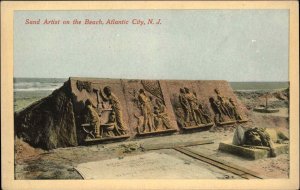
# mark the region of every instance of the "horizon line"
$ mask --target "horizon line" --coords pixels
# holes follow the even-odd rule
[[[122,79],[131,80],[129,79],[136,80],[201,80],[199,81],[204,80],[204,81],[209,80],[218,81],[216,80],[222,81],[220,80],[231,82],[290,82],[290,80],[284,81],[251,81],[252,80],[247,81],[243,80],[239,81],[222,79],[154,79],[136,78],[109,78],[91,77],[79,77],[71,76],[69,77],[13,77],[13,79],[21,79],[19,78],[26,79],[61,79],[78,78],[84,78],[107,79]]]

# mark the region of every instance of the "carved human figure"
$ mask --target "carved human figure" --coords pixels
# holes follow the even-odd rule
[[[179,102],[183,110],[184,114],[184,121],[188,123],[190,122],[190,115],[191,115],[190,111],[190,107],[187,99],[185,94],[185,90],[182,88],[180,88],[180,93],[178,99],[179,97]]]
[[[205,112],[201,103],[198,103],[198,109],[196,110],[196,114],[200,123],[205,124],[212,122],[212,120],[211,120],[209,115],[206,113]]]
[[[270,148],[270,153],[272,157],[276,157],[276,154],[273,145],[273,143],[269,135],[266,131],[265,128],[259,128],[255,127],[247,130],[244,135],[245,139],[245,145],[256,146],[265,146]]]
[[[124,126],[122,112],[122,110],[120,102],[116,95],[111,91],[111,87],[107,86],[103,88],[104,95],[101,90],[99,91],[100,95],[104,101],[108,101],[111,106],[112,110],[115,114],[116,119],[116,123],[118,127],[121,134],[126,134],[126,130]]]
[[[227,111],[227,115],[232,119],[236,119],[234,113],[233,106],[232,105],[229,101],[224,99],[223,105],[224,105]]]
[[[197,124],[199,123],[197,119],[197,116],[195,111],[198,109],[198,101],[196,96],[194,95],[196,94],[191,93],[189,89],[187,87],[183,88],[185,89],[185,96],[189,104],[190,110],[190,111],[192,118],[195,122]]]
[[[145,131],[147,127],[148,128],[150,132],[154,130],[155,130],[155,128],[153,120],[153,112],[152,108],[153,106],[151,100],[145,93],[143,89],[140,89],[139,91],[138,100],[140,104],[140,108],[144,119],[143,120],[143,131]]]
[[[221,110],[220,110],[219,106],[213,97],[210,97],[209,100],[211,107],[215,114],[215,115],[214,119],[216,123],[218,123],[224,121]]]
[[[230,103],[231,113],[236,120],[242,120],[242,118],[238,112],[237,109],[235,102],[230,98],[229,101]]]
[[[155,102],[158,108],[160,113],[164,113],[167,114],[166,111],[166,107],[162,101],[163,100],[157,99],[156,98]]]
[[[162,128],[163,129],[171,129],[171,128],[168,117],[166,110],[166,108],[162,101],[158,99],[156,99],[156,106],[154,106],[154,122],[156,129]]]
[[[84,89],[88,92],[90,92],[88,93],[92,92],[91,82],[85,81],[77,81],[76,84],[77,88],[80,92]]]
[[[117,124],[116,119],[116,115],[114,111],[112,111],[109,115],[109,116],[108,120],[106,124],[106,128],[104,129],[103,129],[105,134],[106,133],[110,136],[119,136],[123,134],[121,129],[120,128]]]
[[[100,117],[98,113],[93,106],[90,100],[88,98],[85,103],[86,113],[84,116],[84,121],[88,123],[94,127],[95,137],[97,138],[101,137],[102,134],[100,134],[100,128],[101,122]]]
[[[216,95],[217,93],[217,98],[218,102],[215,103],[219,104],[219,108],[220,110],[223,114],[228,116],[231,117],[230,113],[225,104],[226,101],[225,100],[223,96],[221,96],[220,91],[217,89],[215,89]]]

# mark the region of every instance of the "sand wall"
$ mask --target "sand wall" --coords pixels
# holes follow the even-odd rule
[[[224,81],[199,81],[151,80],[134,80],[83,78],[70,78],[61,88],[55,91],[49,96],[33,104],[21,111],[15,114],[15,132],[17,136],[27,142],[32,146],[47,149],[62,147],[75,146],[83,144],[98,143],[125,140],[129,140],[135,138],[142,138],[147,136],[168,135],[188,132],[198,132],[204,129],[209,129],[211,126],[229,122],[233,124],[246,119],[246,109],[239,101],[234,94],[228,82]],[[212,97],[219,108],[219,113],[214,108],[210,100]]]

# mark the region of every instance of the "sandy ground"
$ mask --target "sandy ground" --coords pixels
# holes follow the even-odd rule
[[[252,170],[268,178],[289,178],[289,155],[285,153],[274,158],[267,158],[253,161],[222,152],[218,151],[219,142],[231,141],[235,129],[233,125],[231,127],[220,127],[213,130],[205,131],[194,133],[139,139],[127,142],[120,142],[108,144],[102,144],[90,146],[84,146],[65,148],[61,148],[49,151],[44,151],[40,149],[34,149],[20,139],[16,139],[15,144],[15,179],[82,179],[79,173],[74,169],[78,164],[87,162],[103,160],[115,158],[122,159],[125,157],[151,152],[163,153],[184,160],[185,165],[192,163],[209,170],[213,176],[218,179],[240,179],[240,177],[228,172],[187,156],[172,149],[165,149],[145,151],[142,145],[161,144],[168,142],[184,142],[202,140],[214,140],[213,144],[190,146],[191,149],[207,155],[214,156],[218,158]],[[277,128],[288,133],[288,101],[284,95],[280,98],[274,98],[270,100],[270,105],[280,109],[280,112],[272,114],[265,114],[252,112],[253,108],[262,104],[261,96],[264,92],[236,92],[237,96],[246,106],[249,111],[249,118],[251,121],[246,125]]]

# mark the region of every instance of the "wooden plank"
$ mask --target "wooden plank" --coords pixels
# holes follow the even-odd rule
[[[193,153],[206,158],[213,160],[220,163],[224,164],[233,168],[245,171],[245,172],[255,176],[259,177],[259,174],[256,172],[250,170],[241,166],[236,165],[232,163],[228,162],[224,160],[218,159],[218,158],[207,155],[202,154],[202,153],[191,150],[192,149],[184,148],[188,151],[193,152]],[[261,178],[263,178],[262,176]]]
[[[178,148],[173,148],[176,150],[189,156],[202,161],[210,164],[217,167],[238,175],[240,176],[244,174],[245,174],[245,172],[238,170],[232,168],[214,161],[200,156],[189,151],[188,151],[181,147],[176,147]]]
[[[237,122],[235,121],[225,121],[227,122],[222,122],[216,124],[218,125],[222,125],[220,126],[225,125],[235,124]]]
[[[256,172],[252,171],[248,169],[234,164],[226,161],[225,160],[221,160],[217,158],[207,155],[205,155],[201,153],[190,150],[192,149],[185,148],[185,149],[198,155],[204,157],[215,161],[231,167],[239,170],[242,170],[247,173],[255,176],[259,177],[259,174]],[[261,178],[263,178],[262,176]]]
[[[212,144],[215,142],[212,140],[203,140],[199,141],[190,141],[186,142],[170,143],[156,144],[148,145],[150,144],[140,145],[146,150],[152,150],[167,149],[171,149],[177,147],[192,146],[208,144]]]
[[[209,124],[194,125],[196,126],[183,127],[184,130],[196,129],[210,127],[214,125],[214,123],[208,123]]]
[[[207,155],[204,155],[200,153],[196,152],[186,148],[180,147],[179,147],[174,148],[174,149],[187,155],[200,160],[208,163],[215,166],[225,170],[229,171],[242,177],[246,179],[255,178],[255,179],[260,178],[258,179],[263,179],[262,177],[258,176],[258,174],[257,173],[241,167],[228,162],[222,161]],[[251,175],[250,177],[248,176]]]
[[[177,130],[175,129],[165,129],[167,130],[157,131],[150,132],[138,133],[136,135],[137,137],[151,135],[155,134],[159,134],[172,133],[177,132]]]
[[[237,123],[243,123],[248,122],[248,120],[237,120]]]
[[[118,140],[128,138],[131,136],[127,135],[123,135],[121,136],[107,137],[101,138],[87,139],[83,140],[87,143],[92,142],[99,142],[113,140]]]

